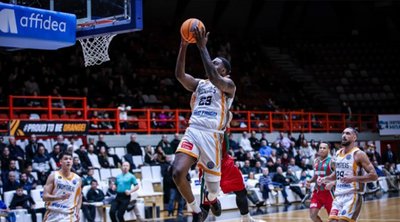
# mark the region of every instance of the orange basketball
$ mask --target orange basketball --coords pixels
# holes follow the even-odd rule
[[[181,26],[180,32],[183,39],[190,43],[196,43],[196,41],[194,33],[195,27],[196,27],[200,28],[198,29],[205,28],[204,24],[198,19],[194,18],[190,18],[183,22],[183,23]]]

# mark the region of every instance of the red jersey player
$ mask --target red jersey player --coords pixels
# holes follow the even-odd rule
[[[326,184],[316,184],[313,191],[310,206],[310,218],[315,222],[322,222],[321,218],[318,215],[320,208],[324,207],[329,215],[332,205],[333,199],[333,195],[331,189],[335,183],[333,182]],[[316,182],[319,177],[324,177],[330,175],[334,171],[332,167],[333,167],[333,162],[331,156],[329,155],[330,151],[330,146],[326,143],[320,143],[318,152],[319,156],[314,162],[314,175],[312,179],[306,182],[309,189],[311,182]]]

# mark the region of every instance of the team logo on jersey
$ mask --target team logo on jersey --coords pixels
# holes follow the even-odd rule
[[[349,160],[351,159],[352,155],[350,154],[346,156],[346,159]]]
[[[75,186],[76,185],[78,181],[74,179],[72,182]]]
[[[346,214],[346,210],[343,210],[341,213],[341,215],[345,215]]]
[[[58,179],[62,179],[62,177],[60,176],[58,176]]]
[[[207,164],[207,166],[209,169],[213,169],[215,166],[215,164],[211,161],[210,160]]]
[[[181,148],[188,150],[192,150],[193,148],[193,144],[187,141],[183,141],[181,145]]]

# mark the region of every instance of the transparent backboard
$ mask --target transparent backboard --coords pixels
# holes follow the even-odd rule
[[[92,36],[98,36],[107,33],[112,33],[116,34],[120,33],[138,31],[143,29],[142,12],[142,0],[8,0],[10,1],[1,0],[1,1],[25,6],[46,9],[50,9],[50,10],[75,14],[77,18],[77,38],[86,38]]]

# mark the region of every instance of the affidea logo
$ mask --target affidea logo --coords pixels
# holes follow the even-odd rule
[[[36,29],[43,30],[58,32],[66,32],[66,22],[60,21],[55,20],[52,16],[40,13],[31,13],[30,16],[22,16],[17,20],[14,9],[2,9],[0,12],[0,31],[5,33],[9,33],[18,34],[18,28]]]

